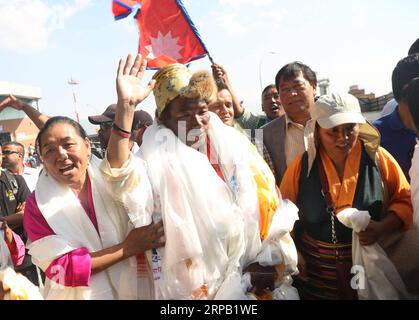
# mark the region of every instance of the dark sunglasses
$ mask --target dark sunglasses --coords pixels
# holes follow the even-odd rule
[[[6,150],[7,151],[3,151],[2,154],[4,156],[10,155],[13,154],[19,154],[20,156],[20,153],[16,151],[12,151]]]

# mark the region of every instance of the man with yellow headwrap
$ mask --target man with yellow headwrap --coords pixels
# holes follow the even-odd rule
[[[166,246],[149,252],[143,267],[149,271],[155,299],[248,299],[256,296],[283,299],[299,298],[292,285],[291,275],[296,272],[297,257],[295,247],[289,232],[293,227],[297,214],[295,206],[279,199],[275,189],[275,183],[267,166],[260,157],[255,159],[252,145],[247,138],[221,122],[216,115],[209,112],[207,105],[214,97],[216,90],[213,78],[208,72],[192,73],[182,64],[173,64],[163,68],[155,74],[148,88],[139,94],[143,99],[136,99],[127,91],[125,101],[135,101],[134,106],[143,100],[144,93],[154,86],[154,94],[157,106],[156,119],[144,134],[143,143],[137,155],[147,162],[147,170],[153,191],[154,205],[152,217],[154,221],[163,220]],[[140,87],[142,75],[141,69],[145,68],[145,63],[138,55],[132,67],[130,57],[119,68],[130,74]],[[116,118],[128,120],[132,110],[128,108],[118,108]]]

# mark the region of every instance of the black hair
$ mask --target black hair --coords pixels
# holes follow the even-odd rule
[[[25,153],[25,149],[24,145],[16,141],[9,141],[4,143],[3,143],[2,147],[9,146],[7,145],[12,145],[17,147],[20,148],[21,152],[21,154],[23,157]]]
[[[169,120],[170,118],[170,111],[172,104],[173,99],[172,101],[169,102],[160,114],[160,116],[157,116],[157,108],[156,111],[156,116],[160,123],[163,123]]]
[[[219,92],[223,90],[229,90],[227,86],[223,80],[219,79],[215,79],[216,86],[217,88],[217,92]]]
[[[406,57],[399,61],[392,73],[392,88],[394,97],[397,102],[400,102],[402,99],[402,92],[404,87],[414,78],[419,76],[419,54],[414,54]]]
[[[407,102],[410,113],[414,121],[417,130],[419,130],[419,77],[415,77],[417,78],[412,79],[409,83],[403,90],[402,97],[403,97],[403,101]]]
[[[408,55],[419,53],[419,37],[411,46],[408,52]]]
[[[279,91],[279,84],[281,79],[288,81],[293,79],[297,77],[302,72],[303,76],[313,87],[317,87],[317,77],[315,72],[308,66],[300,62],[296,61],[291,63],[287,64],[280,69],[276,75],[275,80],[275,85],[277,90]]]
[[[277,89],[276,88],[276,85],[275,84],[271,84],[267,86],[263,89],[261,96],[263,97],[265,93],[273,88]]]
[[[41,139],[44,134],[49,128],[58,123],[62,123],[71,125],[75,130],[78,135],[83,139],[89,138],[86,132],[82,126],[77,122],[70,118],[62,116],[54,116],[56,117],[49,118],[40,130],[37,136],[35,143],[38,154],[41,155]]]

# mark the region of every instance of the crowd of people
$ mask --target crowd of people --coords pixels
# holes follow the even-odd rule
[[[2,144],[1,198],[1,239],[0,298],[15,296],[9,269],[14,269],[37,286],[45,299],[271,299],[280,300],[309,299],[419,299],[419,172],[417,138],[419,130],[419,38],[409,50],[409,55],[398,62],[391,74],[395,109],[371,124],[362,115],[359,100],[347,93],[335,93],[317,96],[317,75],[308,65],[297,61],[286,64],[276,73],[275,82],[263,90],[261,96],[262,116],[251,113],[240,100],[223,66],[213,63],[211,71],[193,72],[183,64],[170,64],[158,70],[147,85],[143,80],[148,62],[139,55],[119,60],[116,79],[117,102],[108,106],[102,114],[89,116],[90,123],[99,126],[100,149],[94,147],[80,123],[63,116],[49,117],[12,96],[0,102],[0,108],[9,107],[24,111],[40,130],[34,147],[30,146],[26,161],[24,145],[15,141]],[[143,102],[153,92],[156,104],[155,118],[140,108]],[[33,292],[33,288],[20,288],[21,292]]]

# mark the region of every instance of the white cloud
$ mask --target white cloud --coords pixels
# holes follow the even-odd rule
[[[217,25],[229,33],[235,35],[245,33],[248,29],[248,27],[241,22],[238,17],[238,13],[228,13],[214,12],[209,13],[214,17],[215,17],[216,23]]]
[[[271,10],[261,11],[257,14],[260,19],[258,19],[264,27],[270,26],[275,28],[279,27],[281,21],[282,21],[283,17],[287,15],[288,11],[285,9],[273,9],[275,10]]]
[[[52,6],[44,0],[13,0],[15,1],[0,0],[0,48],[4,48],[21,52],[30,52],[43,50],[48,47],[48,41],[52,32],[56,30],[64,27],[66,21],[79,11],[87,6],[92,0],[75,0],[71,2],[65,1],[58,4],[54,1]]]
[[[220,4],[224,6],[210,12],[211,17],[215,18],[215,24],[232,35],[237,35],[244,34],[248,32],[254,32],[260,30],[264,30],[277,29],[285,16],[288,14],[288,11],[279,5],[271,4],[272,1],[268,0],[259,1],[239,0],[219,0]]]

